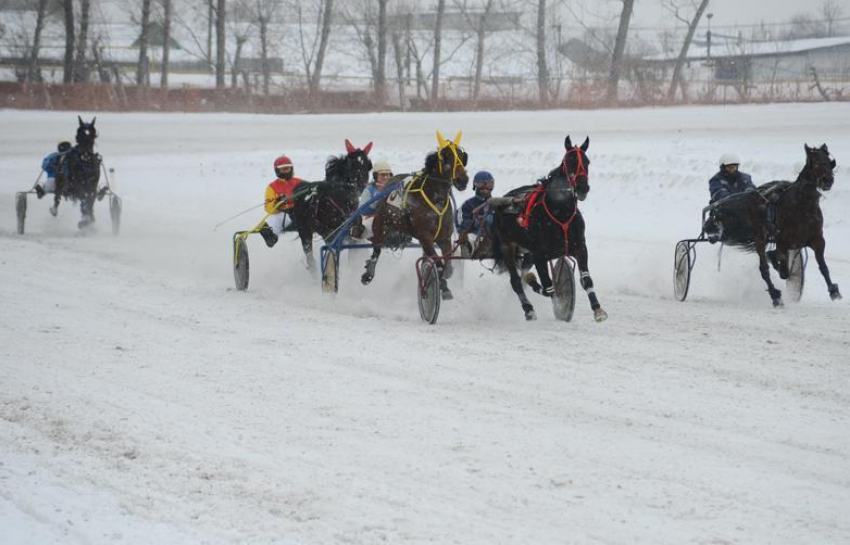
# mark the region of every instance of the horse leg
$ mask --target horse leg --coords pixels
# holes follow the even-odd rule
[[[523,275],[524,280],[535,293],[541,294],[546,297],[551,297],[554,293],[553,283],[549,274],[548,260],[541,259],[536,256],[530,256],[533,257],[534,265],[539,277],[539,282],[537,277],[530,271]]]
[[[374,277],[376,266],[382,250],[381,246],[377,244],[374,244],[372,254],[365,264],[365,271],[361,277],[361,283],[364,285],[368,285]]]
[[[826,282],[831,300],[833,301],[842,299],[839,289],[837,284],[832,283],[827,265],[825,259],[825,240],[821,233],[810,245],[814,251],[815,255],[820,271]]]
[[[517,269],[517,250],[515,245],[504,245],[502,248],[502,255],[504,255],[504,262],[509,272],[511,285],[514,291],[517,295],[521,303],[525,316],[526,320],[536,320],[536,314],[534,309],[524,292],[522,280]]]
[[[302,245],[302,249],[305,255],[308,270],[312,272],[316,270],[313,252],[312,237],[312,232],[305,232],[307,231],[299,228],[299,236]]]
[[[759,268],[763,279],[767,285],[770,296],[774,307],[780,307],[784,305],[781,298],[781,291],[774,286],[770,277],[770,268],[766,252],[766,243],[762,240],[755,241],[756,248],[759,258]]]
[[[582,241],[570,244],[571,255],[576,259],[580,273],[580,284],[587,294],[591,308],[594,313],[593,319],[597,322],[601,322],[607,319],[608,315],[601,306],[595,293],[592,279],[589,272],[588,264],[589,258],[586,243]]]
[[[81,220],[78,224],[78,228],[82,229],[94,223],[93,207],[96,194],[92,193],[90,194],[85,194],[80,201]]]

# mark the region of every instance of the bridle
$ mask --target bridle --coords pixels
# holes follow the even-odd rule
[[[584,160],[583,154],[581,152],[579,147],[573,147],[565,153],[562,163],[562,171],[569,184],[571,189],[575,188],[578,177],[581,176],[588,177],[588,172]],[[567,160],[569,155],[575,153],[577,158],[576,170],[571,174],[570,174]]]

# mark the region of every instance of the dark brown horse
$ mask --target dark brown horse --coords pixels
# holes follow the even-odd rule
[[[569,135],[565,139],[566,152],[561,163],[536,185],[518,188],[507,193],[505,197],[492,200],[495,207],[493,234],[500,251],[495,254],[497,266],[503,263],[509,272],[512,287],[519,298],[527,320],[537,319],[534,308],[525,294],[518,268],[524,269],[534,265],[539,275],[542,286],[533,278],[529,283],[533,290],[549,297],[555,294],[548,267],[549,261],[567,255],[575,259],[581,274],[580,281],[588,296],[595,320],[601,322],[607,318],[607,313],[602,309],[595,292],[588,268],[588,254],[585,238],[585,224],[577,203],[585,199],[589,191],[589,160],[586,154],[589,144],[589,138],[580,146],[573,146]]]
[[[51,209],[51,214],[56,215],[60,203],[62,198],[79,201],[82,218],[78,225],[81,230],[95,221],[93,209],[95,199],[104,195],[98,195],[98,186],[100,177],[101,163],[101,156],[94,152],[94,142],[98,135],[95,125],[96,117],[89,123],[85,123],[78,115],[79,124],[76,135],[76,145],[64,156],[59,164],[56,179],[56,187],[54,197],[54,205]]]
[[[325,169],[325,180],[320,182],[303,182],[297,186],[295,192],[300,195],[295,201],[292,212],[309,268],[315,268],[312,244],[314,234],[319,234],[326,242],[330,240],[336,231],[357,208],[360,196],[367,184],[372,163],[368,156],[373,144],[370,142],[361,149],[356,147],[346,138],[346,154],[328,158]]]
[[[811,148],[804,144],[806,163],[794,182],[777,181],[764,184],[755,191],[734,195],[720,202],[716,208],[714,221],[721,221],[723,228],[722,242],[758,253],[761,275],[766,284],[774,306],[782,306],[781,291],[774,286],[770,277],[769,262],[776,269],[782,279],[787,279],[789,272],[788,256],[790,251],[808,247],[813,250],[820,270],[826,282],[831,300],[842,299],[838,285],[832,282],[824,255],[823,216],[819,203],[822,191],[830,190],[834,182],[835,162],[825,144],[817,148]],[[768,243],[775,243],[775,250],[767,251]]]
[[[453,141],[446,140],[437,130],[438,150],[426,156],[424,169],[406,176],[406,180],[392,181],[399,184],[404,181],[403,187],[398,191],[396,198],[390,197],[378,203],[372,226],[373,232],[373,252],[366,264],[366,270],[361,278],[363,285],[369,284],[374,277],[376,265],[385,244],[401,245],[405,236],[416,238],[422,246],[424,256],[436,256],[435,245],[439,247],[444,258],[450,256],[452,251],[453,213],[451,198],[452,186],[462,192],[468,184],[468,176],[465,169],[469,155],[459,145],[462,135],[459,131]],[[443,299],[451,299],[452,295],[445,280],[451,276],[451,261],[438,260],[437,265],[441,270],[440,285]]]

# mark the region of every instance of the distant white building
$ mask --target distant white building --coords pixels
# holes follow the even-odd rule
[[[720,82],[749,81],[754,82],[780,80],[810,80],[813,67],[821,79],[850,79],[850,36],[839,37],[762,42],[755,42],[731,40],[710,45],[694,44],[690,47],[686,60],[691,69],[704,67],[712,70],[714,79]],[[670,69],[675,65],[677,55],[667,53],[642,58],[640,65]]]

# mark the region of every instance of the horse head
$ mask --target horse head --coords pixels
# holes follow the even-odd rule
[[[834,174],[833,172],[836,167],[836,161],[831,156],[825,144],[818,148],[811,148],[805,143],[804,147],[807,157],[806,164],[806,168],[809,172],[809,179],[814,182],[817,188],[822,191],[826,191],[830,190],[834,182]]]
[[[589,167],[590,161],[586,154],[586,152],[589,147],[589,137],[579,146],[574,146],[569,135],[565,139],[565,153],[560,168],[560,174],[563,176],[557,176],[556,179],[562,179],[567,186],[565,189],[569,189],[575,192],[576,197],[581,201],[585,200],[590,189],[589,184]],[[557,193],[552,197],[557,199]],[[550,191],[556,188],[549,188]]]
[[[430,154],[426,157],[425,168],[426,172],[436,178],[440,178],[449,181],[459,192],[466,189],[469,179],[465,168],[468,161],[468,155],[459,144],[463,134],[459,130],[454,140],[446,140],[441,133],[437,131],[437,138],[439,146],[437,151]]]
[[[94,141],[98,135],[95,127],[96,117],[93,118],[91,122],[87,123],[82,120],[80,116],[78,116],[79,124],[76,135],[76,141],[79,146],[90,150],[93,149]]]
[[[354,146],[347,138],[345,139],[346,154],[339,157],[331,157],[326,164],[326,180],[333,183],[341,183],[353,186],[358,192],[362,192],[368,183],[370,172],[372,168],[372,163],[368,156],[374,143],[370,142],[361,149]]]

